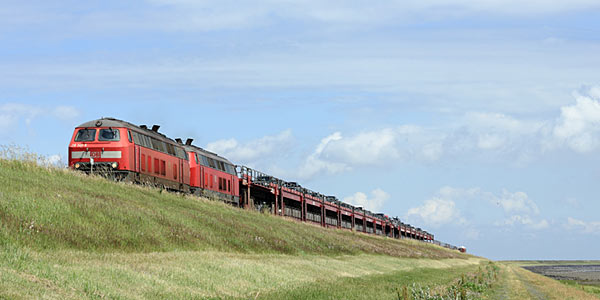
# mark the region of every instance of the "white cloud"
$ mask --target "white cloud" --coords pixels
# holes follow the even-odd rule
[[[489,209],[484,206],[477,206],[481,204],[492,205],[496,205],[501,207],[504,218],[492,224],[503,228],[521,225],[533,230],[539,230],[549,227],[549,222],[545,219],[541,218],[532,218],[531,215],[539,215],[540,211],[535,202],[529,198],[527,194],[523,192],[510,192],[504,189],[500,195],[484,191],[479,188],[458,188],[447,186],[440,189],[434,196],[424,202],[423,205],[409,209],[406,216],[410,221],[416,223],[423,222],[429,225],[437,227],[449,224],[460,225],[464,227],[463,230],[464,235],[470,235],[469,239],[479,239],[479,232],[473,225],[481,221],[478,217],[472,215],[472,211]],[[464,217],[458,204],[468,207],[467,212],[468,217]],[[486,224],[491,223],[489,219],[485,219]],[[488,218],[492,214],[491,210]]]
[[[215,141],[207,144],[206,149],[219,154],[237,163],[249,163],[263,158],[270,155],[279,154],[289,147],[293,139],[291,130],[286,130],[276,135],[263,137],[243,143],[238,142],[236,139],[224,139]]]
[[[301,178],[309,178],[323,172],[330,174],[346,171],[351,169],[348,165],[344,163],[326,161],[320,157],[323,152],[331,143],[342,139],[341,133],[336,132],[324,138],[323,138],[317,146],[314,152],[307,157],[299,168],[298,175]]]
[[[45,111],[41,107],[18,103],[7,103],[0,106],[0,120],[7,126],[14,126],[19,119],[23,119],[28,126],[34,119]]]
[[[536,203],[524,192],[518,191],[514,193],[503,189],[502,194],[498,196],[491,194],[488,195],[489,202],[495,204],[503,209],[505,216],[504,220],[500,222],[495,222],[495,225],[500,227],[522,225],[530,229],[537,230],[545,229],[549,227],[549,222],[545,219],[536,220],[530,216],[532,215],[536,216],[540,215],[540,210]]]
[[[521,166],[535,159],[550,149],[555,149],[563,143],[577,152],[586,152],[597,149],[600,145],[600,87],[591,87],[582,92],[587,96],[576,95],[576,104],[562,107],[561,116],[557,121],[543,120],[519,119],[502,113],[467,112],[458,122],[444,128],[424,127],[410,124],[360,132],[353,135],[347,135],[337,132],[323,139],[317,150],[306,159],[301,173],[309,177],[326,169],[329,173],[346,171],[361,166],[388,166],[393,163],[412,162],[436,162],[445,158],[474,160],[478,159],[507,161],[517,166]],[[511,195],[506,194],[498,202],[504,209],[517,211],[524,209],[535,214],[537,209],[534,203],[526,199],[526,195],[517,194]],[[525,196],[521,200],[515,197]]]
[[[577,219],[570,217],[567,218],[567,223],[565,224],[565,228],[575,231],[584,232],[582,233],[591,234],[600,234],[600,221],[595,221],[587,222]]]
[[[463,198],[469,198],[478,197],[483,194],[483,193],[480,188],[470,188],[466,189],[462,188],[456,188],[448,186],[444,186],[446,187],[442,187],[438,193],[441,197],[446,198],[452,199]]]
[[[583,94],[579,93],[575,93],[576,104],[561,107],[561,115],[556,124],[553,130],[553,134],[559,143],[563,143],[575,151],[583,153],[592,151],[600,145],[600,87],[596,86],[587,89]]]
[[[477,146],[482,149],[495,149],[500,147],[506,143],[506,138],[496,134],[487,134],[487,133],[479,136]]]
[[[494,202],[499,206],[503,208],[506,213],[522,213],[520,212],[528,213],[539,214],[539,209],[537,205],[534,201],[530,199],[526,193],[522,192],[518,192],[512,193],[506,190],[503,190],[502,195],[498,197],[493,196],[492,201]]]
[[[433,162],[439,160],[443,154],[444,151],[441,142],[433,142],[423,146],[420,153],[422,158],[427,161]]]
[[[353,195],[344,198],[343,201],[353,205],[362,207],[373,212],[379,212],[383,206],[386,201],[390,198],[390,195],[379,188],[372,190],[369,198],[365,193],[357,192]]]
[[[72,120],[78,118],[81,114],[79,110],[72,106],[56,106],[52,111],[53,115],[57,118],[64,121]]]
[[[0,135],[2,131],[3,132],[8,132],[8,129],[16,124],[18,119],[15,115],[0,113]]]
[[[446,224],[469,225],[467,221],[462,215],[459,208],[457,208],[456,202],[481,198],[487,195],[478,188],[468,188],[468,189],[445,186],[440,189],[434,196],[424,202],[421,206],[410,208],[407,212],[405,218],[410,219],[418,218],[414,222],[423,222],[429,225],[437,227]],[[472,228],[467,228],[472,239],[476,239],[478,235]]]
[[[536,139],[544,125],[544,122],[528,120],[520,120],[508,115],[499,113],[470,112],[466,113],[463,121],[468,131],[476,141],[474,143],[478,149],[491,151],[496,150],[522,152],[523,147],[533,139]]]
[[[270,0],[255,2],[233,1],[222,0],[218,1],[179,1],[149,0],[150,7],[144,7],[132,16],[111,12],[100,14],[84,15],[81,22],[88,25],[93,24],[97,27],[116,29],[118,24],[120,28],[138,29],[158,28],[162,30],[173,30],[182,31],[250,28],[270,24],[278,19],[300,20],[309,22],[339,25],[370,26],[393,23],[419,21],[425,19],[441,19],[476,14],[529,15],[552,14],[598,7],[598,2],[591,0],[559,1],[534,1],[522,2],[515,0],[504,1],[498,0],[480,1],[460,0],[410,1],[391,1],[374,3],[366,1],[325,1],[311,0],[297,1],[293,3]],[[114,20],[111,24],[106,20]]]
[[[580,208],[581,206],[579,202],[576,198],[572,197],[569,197],[564,200],[569,206],[576,208]]]
[[[469,228],[465,230],[462,235],[466,238],[472,240],[478,240],[481,234],[482,233],[478,230],[474,228]]]
[[[7,28],[28,25],[60,24],[66,27],[71,25],[68,31],[87,33],[94,31],[102,32],[117,31],[123,32],[152,30],[171,31],[201,31],[254,28],[273,24],[280,20],[298,20],[309,24],[347,26],[372,26],[412,22],[430,19],[436,20],[469,16],[494,15],[520,16],[554,14],[596,8],[600,5],[594,0],[549,1],[539,0],[525,2],[514,0],[491,0],[483,1],[461,0],[403,1],[370,2],[359,0],[343,1],[339,0],[333,1],[306,0],[293,2],[269,0],[259,1],[235,1],[227,0],[189,1],[147,0],[145,5],[137,5],[134,12],[123,11],[121,6],[101,6],[90,9],[90,5],[85,5],[85,10],[73,5],[36,3],[37,5],[15,2],[0,8],[0,24]]]
[[[399,157],[399,154],[396,148],[396,142],[398,134],[395,130],[388,128],[376,131],[363,132],[351,137],[345,138],[338,132],[336,138],[328,142],[326,147],[319,152],[323,158],[355,165],[366,165],[381,164]]]
[[[337,132],[323,138],[314,151],[308,156],[300,167],[298,174],[303,178],[311,177],[323,171],[329,174],[351,170],[355,167],[366,166],[389,167],[391,163],[416,160],[428,162],[439,160],[444,152],[442,140],[433,133],[423,131],[420,127],[412,125],[406,125],[393,128],[385,128],[378,130],[360,132],[355,135],[346,137]]]
[[[547,220],[543,219],[537,222],[533,220],[530,216],[526,215],[513,215],[500,223],[496,223],[497,226],[513,226],[517,224],[525,225],[531,229],[538,230],[549,228],[549,224]]]
[[[460,212],[456,207],[455,201],[450,200],[437,196],[425,201],[423,205],[418,207],[410,208],[407,213],[407,219],[415,216],[419,218],[424,222],[429,225],[437,227],[449,223],[463,223],[466,221],[460,216]]]
[[[77,109],[71,106],[59,106],[52,108],[41,106],[32,105],[17,103],[8,103],[0,105],[0,129],[4,130],[16,126],[21,119],[28,127],[34,120],[45,115],[49,111],[51,116],[61,120],[69,120],[78,117],[80,113]]]

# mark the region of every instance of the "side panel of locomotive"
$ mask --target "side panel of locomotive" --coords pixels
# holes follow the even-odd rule
[[[186,144],[185,146],[190,162],[190,170],[191,178],[190,185],[191,189],[195,194],[222,199],[228,202],[239,205],[239,179],[235,171],[235,167],[227,160],[215,154],[195,146]]]

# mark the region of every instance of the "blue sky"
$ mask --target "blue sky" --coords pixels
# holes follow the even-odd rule
[[[161,124],[161,131],[172,137],[193,137],[197,143],[232,160],[371,209],[398,216],[435,234],[437,239],[466,247],[472,253],[495,259],[597,259],[600,246],[599,188],[600,170],[600,2],[585,0],[563,1],[466,0],[390,1],[375,4],[371,1],[148,1],[113,1],[4,1],[0,14],[0,145],[16,144],[52,158],[65,160],[73,126],[105,115],[140,124]]]

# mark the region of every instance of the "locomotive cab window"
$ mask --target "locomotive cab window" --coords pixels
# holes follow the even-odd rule
[[[118,141],[120,140],[119,131],[116,129],[101,129],[99,133],[98,141]]]
[[[93,141],[95,140],[96,130],[97,129],[80,129],[77,133],[76,137],[75,138],[75,142],[86,142]]]

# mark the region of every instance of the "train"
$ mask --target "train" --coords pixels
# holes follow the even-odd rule
[[[390,217],[383,213],[374,213],[366,209],[340,201],[337,197],[316,192],[306,188],[297,183],[283,180],[243,165],[237,165],[223,157],[193,144],[193,139],[189,138],[184,142],[181,138],[171,139],[159,131],[161,125],[135,125],[126,121],[113,118],[101,118],[81,124],[75,128],[68,149],[68,167],[75,170],[107,176],[112,179],[150,185],[177,192],[186,193],[223,201],[242,208],[253,209],[325,227],[342,229],[399,239],[408,238],[430,243],[458,250],[458,248],[435,240],[434,235],[422,229],[403,222],[397,217]],[[462,246],[460,252],[467,251]]]

